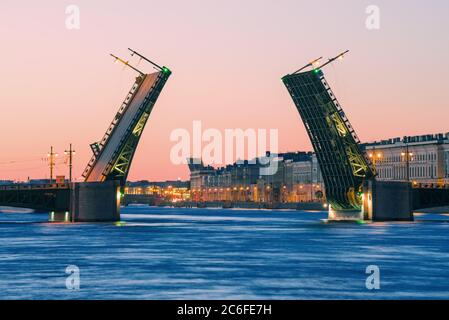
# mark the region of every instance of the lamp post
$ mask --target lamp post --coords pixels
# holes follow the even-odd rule
[[[310,178],[310,182],[311,198],[311,202],[313,202],[314,185],[313,180],[313,157],[311,157],[311,165]]]
[[[72,144],[69,145],[69,150],[65,150],[65,155],[68,155],[69,159],[69,182],[72,182],[72,176],[73,158],[74,153],[75,155],[75,150],[72,149]]]
[[[265,202],[268,203],[269,203],[271,199],[271,186],[269,184],[266,186],[266,190],[265,195],[266,193]]]
[[[53,147],[52,145],[50,151],[48,154],[50,171],[50,184],[53,184],[53,175],[55,164],[55,157],[56,157],[59,155],[53,151]]]
[[[406,164],[406,180],[409,181],[410,181],[410,160],[412,159],[413,153],[411,152],[409,152],[409,147],[407,143],[406,145],[405,152],[403,152],[402,151],[401,156],[404,157]]]
[[[373,165],[375,171],[377,171],[377,162],[381,160],[382,156],[383,156],[382,153],[378,152],[376,153],[375,149],[374,147],[371,153],[369,153],[369,157]]]

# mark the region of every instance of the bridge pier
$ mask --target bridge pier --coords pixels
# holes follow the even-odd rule
[[[365,220],[380,221],[413,221],[413,212],[412,189],[411,183],[398,181],[383,181],[369,180],[364,182],[363,189],[363,211]]]
[[[119,181],[111,180],[112,181],[98,182],[90,182],[72,183],[70,193],[70,217],[72,222],[103,222],[120,221],[120,199],[121,201],[120,185]]]
[[[407,182],[391,181],[383,181],[369,180],[364,182],[363,187],[362,206],[362,210],[334,210],[331,206],[329,209],[328,220],[335,221],[359,221],[363,220],[370,221],[413,221],[413,212],[412,189],[411,184]]]

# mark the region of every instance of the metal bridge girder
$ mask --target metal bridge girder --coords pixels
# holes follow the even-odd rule
[[[97,154],[93,156],[87,167],[83,175],[87,181],[92,181],[119,180],[124,184],[127,178],[133,157],[144,128],[158,97],[170,75],[171,71],[164,67],[161,71],[148,75],[143,75],[139,76],[113,120],[99,146]]]
[[[333,208],[340,210],[360,210],[362,202],[360,193],[363,180],[374,178],[374,173],[369,160],[359,147],[359,140],[330,87],[326,81],[321,70],[316,69],[308,71],[285,76],[282,79],[294,102],[303,121],[317,157],[322,172],[326,190],[326,197]]]

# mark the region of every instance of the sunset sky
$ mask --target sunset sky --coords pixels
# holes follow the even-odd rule
[[[129,179],[164,180],[189,177],[186,165],[172,165],[169,156],[173,143],[169,141],[170,131],[179,128],[192,129],[192,121],[201,120],[204,128],[279,129],[279,151],[312,150],[306,132],[293,103],[281,80],[282,76],[294,71],[312,59],[321,56],[328,58],[347,49],[351,50],[346,58],[325,68],[325,75],[362,141],[449,131],[449,40],[449,4],[448,0],[304,1],[300,0],[154,1],[41,1],[1,0],[0,5],[1,66],[0,71],[0,179],[49,178],[48,165],[43,161],[52,144],[61,157],[55,173],[68,175],[68,168],[63,163],[63,152],[71,142],[76,150],[74,176],[79,178],[91,155],[90,143],[100,140],[133,82],[135,72],[114,63],[108,53],[113,53],[137,65],[139,60],[128,55],[127,48],[131,47],[157,62],[170,68],[173,73],[159,99],[148,122],[135,156]],[[380,8],[380,30],[368,30],[365,25],[366,7],[373,4]],[[80,30],[68,30],[65,25],[67,6],[72,4],[80,7]],[[138,66],[149,73],[152,68],[142,62]]]

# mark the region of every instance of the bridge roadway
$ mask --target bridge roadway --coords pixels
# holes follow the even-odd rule
[[[449,186],[445,186],[443,187],[416,187],[412,188],[412,206],[413,210],[415,210],[445,206],[449,206]]]
[[[68,184],[49,184],[37,185],[16,184],[12,185],[6,185],[0,186],[0,206],[6,206],[28,208],[42,211],[69,212],[70,200],[70,188]]]
[[[70,205],[70,188],[69,184],[47,184],[37,185],[15,184],[13,185],[6,185],[0,186],[0,206],[20,207],[34,209],[39,211],[54,212],[65,212],[69,211]],[[449,186],[442,187],[432,186],[418,186],[411,189],[411,195],[413,211],[424,209],[449,205]],[[157,200],[155,197],[130,195],[125,195],[122,201],[122,205],[126,205],[132,203],[143,203],[151,205],[157,205]]]

